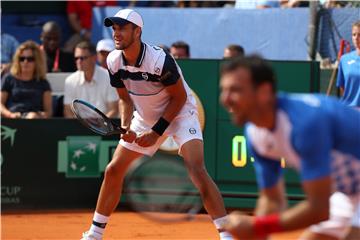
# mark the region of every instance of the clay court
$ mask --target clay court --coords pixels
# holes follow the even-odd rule
[[[39,212],[22,214],[23,213],[6,213],[2,215],[2,235],[1,239],[12,240],[59,239],[80,239],[82,231],[88,229],[93,213],[89,211],[71,211],[53,212],[42,213]],[[162,224],[147,220],[136,214],[128,212],[117,212],[112,215],[111,220],[107,227],[107,230],[104,236],[104,240],[113,240],[117,239],[128,240],[151,240],[174,239],[194,240],[199,239],[218,239],[218,235],[211,221],[207,215],[203,214],[198,215],[193,221],[173,224]],[[297,239],[301,232],[298,231],[285,234],[275,234],[273,240],[288,240]]]

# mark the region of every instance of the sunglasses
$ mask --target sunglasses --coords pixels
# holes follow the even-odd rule
[[[82,61],[83,61],[90,57],[91,56],[77,56],[79,57],[74,57],[75,61],[79,60]]]
[[[26,60],[29,62],[34,62],[35,61],[35,57],[31,56],[29,57],[19,57],[19,61],[22,62],[24,62]]]

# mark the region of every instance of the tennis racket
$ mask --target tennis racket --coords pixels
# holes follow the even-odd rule
[[[95,107],[89,103],[85,101],[78,99],[74,99],[71,105],[71,108],[74,114],[79,121],[86,127],[98,134],[105,136],[117,134],[122,134],[126,133],[126,130],[122,128],[110,119],[103,113]]]
[[[158,153],[153,157],[143,157],[132,164],[125,180],[124,191],[126,200],[132,210],[151,220],[167,223],[192,220],[197,213],[202,209],[202,203],[200,195],[190,179],[182,160],[178,157],[170,154]]]

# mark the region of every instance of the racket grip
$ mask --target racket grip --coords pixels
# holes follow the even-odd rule
[[[132,143],[133,142],[134,142],[137,137],[137,135],[134,131],[130,130],[129,129],[126,133],[122,134],[121,138],[126,142]]]

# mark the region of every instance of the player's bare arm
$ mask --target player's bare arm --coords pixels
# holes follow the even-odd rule
[[[239,212],[233,212],[229,217],[229,222],[226,228],[233,236],[239,239],[258,239],[259,237],[263,237],[272,232],[278,232],[280,228],[283,231],[289,231],[304,228],[316,223],[326,220],[329,216],[329,199],[331,192],[331,181],[330,177],[325,177],[317,180],[309,181],[303,183],[303,188],[307,199],[303,201],[296,206],[285,211],[281,215],[276,214],[271,215],[262,219],[244,215]]]
[[[111,101],[113,102],[108,102],[106,103],[107,107],[109,110],[106,114],[106,116],[110,118],[114,118],[118,117],[118,101]]]
[[[136,137],[135,133],[129,130],[130,128],[131,121],[133,116],[134,109],[134,105],[130,97],[126,88],[117,88],[117,91],[120,99],[119,101],[120,109],[121,127],[125,129],[128,129],[128,132],[126,134],[122,134],[121,138],[125,141],[129,142],[133,142]]]
[[[186,92],[184,88],[182,79],[180,77],[175,84],[166,87],[165,89],[169,94],[171,98],[169,103],[165,109],[163,116],[168,122],[171,122],[177,115],[180,111],[184,105],[187,99],[187,97]]]
[[[164,119],[169,123],[175,118],[185,104],[187,97],[186,92],[184,88],[183,83],[181,78],[180,78],[175,82],[177,83],[165,87],[165,91],[167,91],[170,97],[170,100],[166,108],[162,117]],[[135,140],[138,145],[145,147],[151,146],[156,143],[156,142],[160,136],[157,132],[156,132],[152,130],[150,131],[145,133],[141,135]]]
[[[311,225],[328,219],[329,215],[329,199],[332,192],[331,189],[331,178],[328,176],[323,178],[310,181],[306,181],[302,184],[306,199],[294,207],[284,212],[281,216],[281,226],[284,231],[293,230],[303,228]]]
[[[287,203],[284,192],[285,192],[285,188],[283,179],[280,179],[277,184],[271,187],[262,189],[259,194],[255,211],[255,215],[258,216],[263,216],[275,213],[277,213],[281,212],[286,209],[287,205]]]

